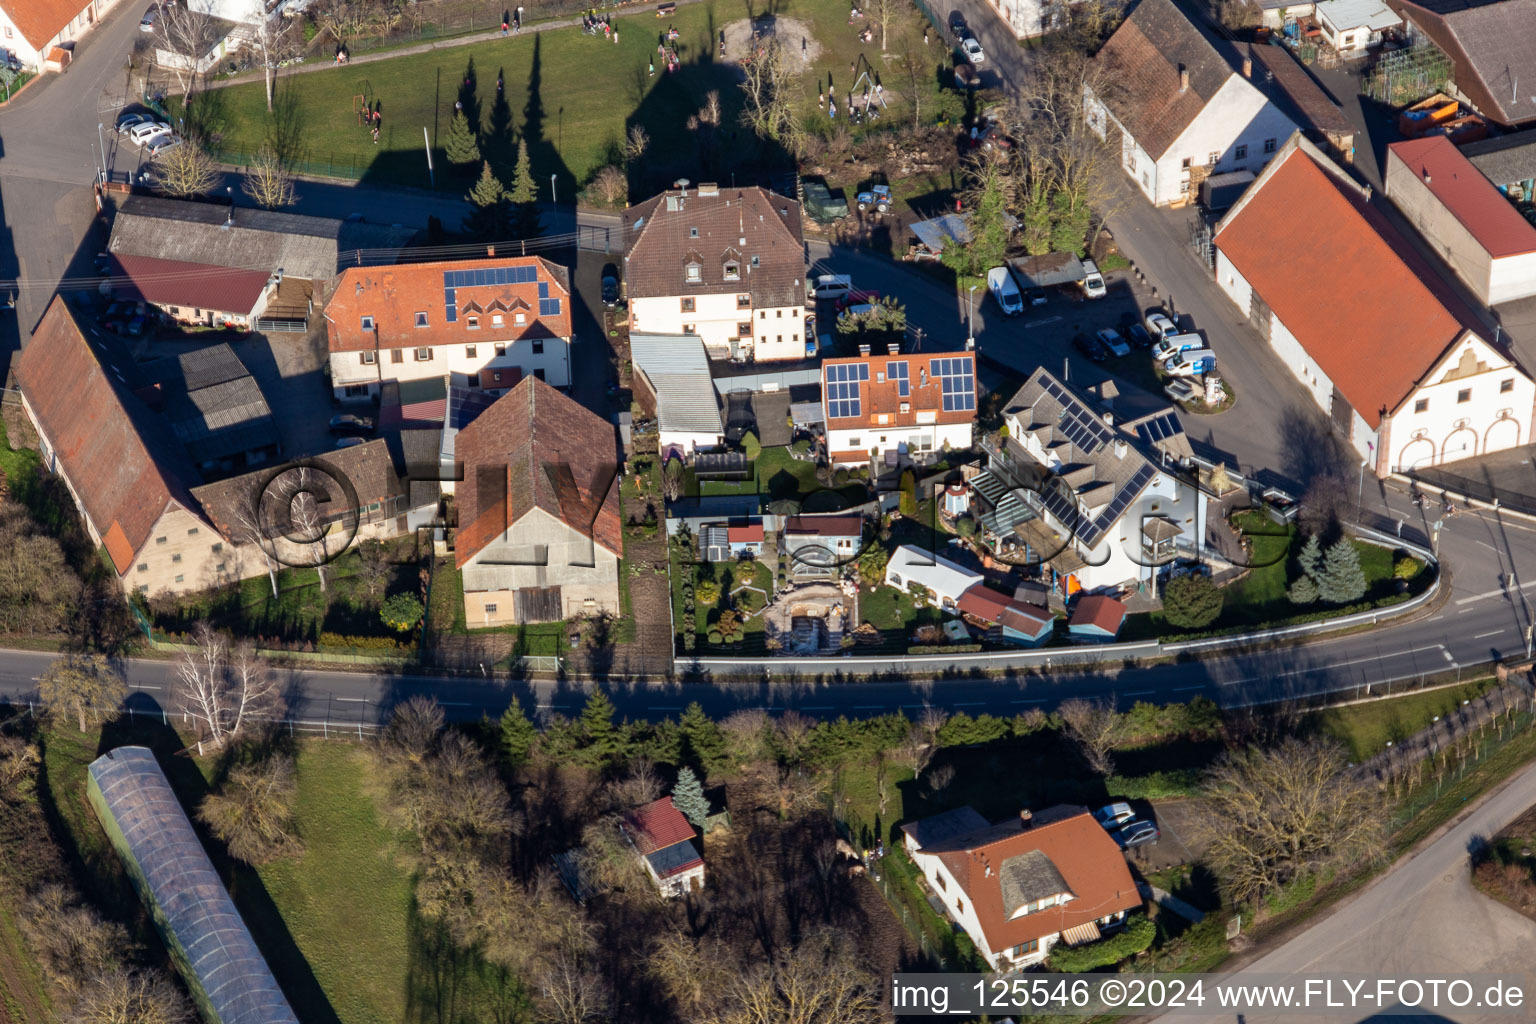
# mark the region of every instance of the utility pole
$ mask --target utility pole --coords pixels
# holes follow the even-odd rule
[[[973,284],[969,287],[968,302],[968,331],[967,350],[973,350],[975,345],[974,328],[974,294],[978,286]]]

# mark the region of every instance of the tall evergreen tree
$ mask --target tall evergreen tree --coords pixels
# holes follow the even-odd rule
[[[1315,603],[1319,598],[1319,588],[1313,577],[1304,574],[1292,583],[1288,589],[1288,598],[1293,604],[1305,605]]]
[[[1317,579],[1320,595],[1324,600],[1338,604],[1346,604],[1359,600],[1366,592],[1367,582],[1359,560],[1359,553],[1349,537],[1342,537],[1326,551]]]
[[[681,756],[708,775],[724,762],[725,741],[718,724],[706,714],[699,703],[695,701],[688,705],[679,723],[683,739]]]
[[[459,110],[455,112],[448,129],[445,141],[445,154],[450,163],[457,165],[471,165],[476,162],[481,162],[482,157],[478,141],[463,111]]]
[[[515,768],[526,764],[538,734],[537,726],[527,717],[517,698],[513,697],[509,706],[500,718],[501,743],[503,752],[510,765]]]
[[[584,751],[589,761],[599,765],[608,763],[617,755],[620,744],[619,730],[613,721],[616,709],[602,689],[594,689],[580,715],[580,726]]]
[[[709,807],[700,782],[697,776],[691,768],[685,766],[680,769],[677,781],[672,793],[673,801],[677,808],[695,827],[703,829],[707,820]]]
[[[1319,537],[1315,532],[1308,539],[1298,557],[1298,562],[1305,575],[1315,578],[1319,575],[1322,561],[1322,550]]]
[[[508,197],[514,208],[514,226],[518,237],[527,238],[539,234],[540,218],[536,203],[537,189],[531,170],[531,163],[525,139],[519,141],[518,155],[511,188],[508,192]]]
[[[492,172],[488,162],[483,162],[481,175],[466,197],[476,207],[464,220],[464,229],[478,238],[489,240],[507,237],[510,230],[510,218],[506,200],[506,189]]]

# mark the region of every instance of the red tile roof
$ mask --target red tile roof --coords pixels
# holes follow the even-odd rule
[[[624,824],[641,855],[647,855],[681,842],[692,841],[695,837],[694,829],[687,819],[676,807],[671,796],[665,796],[651,803],[635,809],[625,815]]]
[[[248,315],[266,290],[270,277],[266,272],[221,267],[118,253],[111,256],[116,265],[114,273],[127,278],[127,283],[117,286],[123,297],[156,303]]]
[[[1106,831],[1086,812],[1030,828],[997,826],[972,835],[939,841],[937,854],[971,901],[990,948],[1001,953],[1019,944],[1040,939],[1124,911],[1140,908],[1142,901],[1120,849]],[[1004,863],[1034,851],[1043,852],[1075,898],[1066,903],[1009,919],[1017,907],[1004,907],[1002,884]]]
[[[976,417],[973,400],[971,409],[944,411],[943,392],[939,377],[932,372],[931,365],[936,359],[963,360],[970,368],[974,398],[974,357],[971,353],[954,352],[930,356],[917,354],[877,355],[828,359],[823,362],[822,404],[828,427],[843,429],[861,426],[905,427],[919,424],[919,413],[935,413],[935,418],[923,422],[949,424],[973,422]],[[835,365],[868,365],[868,379],[859,383],[860,415],[832,417],[829,405],[829,369]],[[899,379],[891,377],[891,364],[907,364],[908,395],[901,396]],[[904,402],[908,408],[904,413],[900,408]]]
[[[1069,627],[1094,626],[1111,635],[1116,634],[1124,621],[1126,610],[1124,604],[1117,600],[1106,596],[1093,595],[1081,598],[1069,619]]]
[[[175,453],[173,438],[159,436],[152,413],[111,379],[115,369],[105,365],[84,336],[62,297],[55,298],[19,357],[16,372],[25,399],[120,575],[127,572],[166,509],[178,504],[199,515],[199,507],[184,488],[196,479]]]
[[[1051,622],[1055,618],[1047,609],[1021,602],[1008,595],[992,589],[982,584],[977,584],[960,596],[957,607],[961,612],[988,623],[999,624],[1031,636],[1038,636],[1043,626]]]
[[[1401,162],[1461,223],[1490,255],[1496,258],[1536,252],[1536,230],[1448,138],[1442,136],[1429,136],[1419,139],[1389,144],[1389,172],[1393,158]]]
[[[754,523],[737,526],[728,526],[727,531],[728,541],[732,543],[762,543],[765,538],[765,530],[763,522],[759,521]]]
[[[0,6],[20,33],[38,51],[57,35],[89,5],[85,0],[5,0]]]
[[[1321,168],[1301,145],[1277,157],[1218,227],[1215,244],[1372,428],[1399,406],[1449,346],[1459,340],[1465,329],[1453,310],[1461,308],[1411,245],[1359,193]]]
[[[571,296],[566,269],[540,257],[504,256],[462,261],[443,261],[349,268],[342,273],[326,309],[328,343],[332,352],[362,351],[374,348],[408,348],[430,345],[509,342],[525,338],[571,337]],[[487,270],[506,267],[535,268],[537,279],[531,283],[463,285],[454,288],[455,321],[448,323],[445,272]],[[547,285],[548,298],[560,300],[560,313],[540,316],[539,285]],[[492,327],[490,317],[498,312],[505,316],[504,326]],[[428,328],[416,327],[416,313],[427,313]],[[375,331],[363,331],[362,317],[372,317]],[[516,326],[515,313],[526,314],[527,324]],[[469,316],[478,316],[478,328],[469,328]]]
[[[1004,609],[998,620],[999,624],[1031,637],[1037,637],[1053,623],[1055,617],[1047,608],[1015,600]]]
[[[792,516],[787,519],[785,532],[790,534],[819,536],[852,537],[858,538],[862,536],[863,520],[861,516],[854,515],[844,516]]]
[[[456,564],[461,567],[535,508],[541,508],[617,556],[622,554],[617,431],[614,426],[541,380],[529,376],[495,402],[455,436],[455,454],[462,466],[464,482],[454,489],[460,525],[455,542]],[[497,494],[478,485],[488,472],[505,483]]]

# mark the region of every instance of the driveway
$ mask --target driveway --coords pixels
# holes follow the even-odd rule
[[[1260,975],[1302,977],[1341,974],[1417,978],[1481,972],[1524,976],[1524,984],[1531,985],[1532,948],[1536,948],[1536,922],[1479,894],[1470,883],[1468,850],[1522,814],[1536,799],[1536,767],[1528,767],[1430,845],[1398,865],[1312,927],[1238,971],[1234,980]],[[1472,1010],[1444,1012],[1443,1017],[1467,1024],[1515,1019]],[[1268,1014],[1261,1011],[1245,1014],[1246,1024],[1265,1024],[1272,1020],[1295,1024],[1306,1016]],[[1388,1008],[1368,1006],[1355,1016],[1358,1020]],[[1183,1020],[1182,1015],[1168,1014],[1163,1020]],[[1209,1018],[1189,1016],[1191,1022]]]

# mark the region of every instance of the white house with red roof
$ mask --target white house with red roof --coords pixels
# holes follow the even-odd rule
[[[1491,305],[1536,295],[1536,229],[1448,138],[1438,135],[1389,144],[1385,172],[1385,192],[1458,277],[1469,286],[1481,301]]]
[[[894,450],[920,461],[920,457],[949,448],[970,449],[976,414],[975,362],[973,353],[962,352],[928,355],[893,353],[829,359],[822,365],[822,400],[829,460],[835,465],[861,465],[880,458]]]
[[[640,858],[648,874],[664,896],[676,897],[700,890],[705,885],[705,866],[697,847],[697,838],[694,828],[677,808],[671,796],[665,796],[625,814],[619,827]]]
[[[325,308],[332,384],[337,399],[356,400],[378,396],[382,382],[448,378],[450,385],[504,394],[526,376],[563,388],[570,385],[571,310],[568,271],[540,257],[508,257],[445,262],[441,261],[346,268]]]
[[[1243,314],[1254,322],[1281,359],[1374,472],[1381,476],[1517,447],[1530,442],[1536,385],[1509,352],[1486,339],[1477,319],[1405,238],[1371,205],[1369,191],[1355,183],[1307,140],[1296,134],[1215,227],[1216,282]]]
[[[1077,945],[1098,940],[1106,930],[1118,927],[1143,903],[1124,857],[1115,842],[1084,808],[1060,806],[993,825],[968,805],[903,826],[904,846],[953,921],[966,932],[989,965],[1004,972],[1041,963],[1058,943]]]
[[[95,26],[114,4],[113,0],[0,0],[0,48],[17,59],[20,64],[35,71],[43,71],[51,50],[63,44],[73,43]]]

